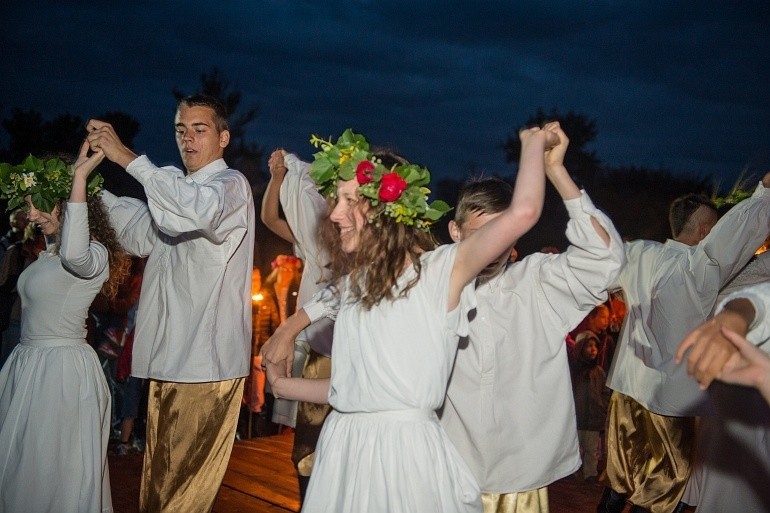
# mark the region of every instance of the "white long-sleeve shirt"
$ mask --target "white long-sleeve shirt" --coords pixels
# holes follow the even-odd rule
[[[473,473],[484,493],[510,493],[540,488],[576,471],[580,464],[575,413],[566,349],[566,335],[598,304],[607,299],[606,288],[616,277],[624,262],[623,244],[611,221],[595,207],[584,192],[580,198],[564,201],[570,217],[566,233],[572,245],[564,254],[534,254],[508,266],[503,272],[476,289],[476,311],[470,323],[470,334],[460,345],[441,414],[441,423]],[[324,289],[303,307],[312,321],[325,316],[334,318],[339,308],[339,298],[329,289]],[[590,221],[594,217],[610,235],[610,246],[605,244]]]
[[[745,200],[726,213],[699,244],[692,247],[669,239],[665,244],[649,241],[634,241],[625,245],[628,262],[616,283],[625,293],[627,315],[609,374],[608,387],[629,396],[654,413],[669,416],[692,416],[710,413],[707,396],[687,374],[687,365],[675,365],[674,356],[679,345],[689,332],[706,320],[714,308],[719,290],[735,276],[748,261],[767,236],[770,228],[770,192],[760,183],[751,198]]]
[[[145,269],[138,311],[132,367],[132,376],[177,382],[206,382],[232,379],[248,375],[251,337],[251,278],[253,258],[255,213],[251,188],[243,175],[219,159],[188,175],[173,167],[158,168],[142,155],[129,164],[126,170],[143,185],[147,198],[147,204],[132,198],[119,198],[104,190],[102,197],[123,246],[130,254],[149,257]]]
[[[606,289],[615,278],[624,262],[623,243],[610,220],[594,206],[585,192],[580,198],[564,201],[570,218],[566,233],[571,245],[564,253],[558,255],[537,253],[511,264],[499,275],[476,288],[477,306],[467,341],[461,341],[441,418],[448,435],[470,467],[484,493],[513,493],[540,488],[576,471],[580,464],[574,405],[564,337],[596,306],[607,298]],[[591,222],[593,216],[611,237],[609,247],[604,243]]]
[[[323,286],[324,267],[329,261],[328,253],[320,243],[318,236],[319,223],[327,213],[328,207],[326,201],[317,190],[315,183],[310,176],[310,164],[302,161],[294,154],[287,154],[284,159],[287,171],[280,189],[280,202],[295,240],[294,254],[304,262],[304,268],[298,294],[298,305],[305,303]],[[330,357],[333,334],[333,321],[324,319],[311,325],[298,335],[297,339],[306,341],[314,351]]]

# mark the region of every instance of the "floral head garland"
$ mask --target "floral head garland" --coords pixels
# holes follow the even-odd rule
[[[449,204],[437,199],[429,204],[427,199],[430,191],[426,186],[430,180],[430,174],[428,170],[415,164],[398,165],[388,168],[369,150],[369,144],[364,136],[347,129],[334,143],[313,135],[310,141],[315,147],[323,150],[315,154],[310,173],[320,193],[326,197],[336,197],[337,181],[356,179],[359,185],[358,192],[367,199],[373,207],[384,204],[383,213],[391,217],[397,222],[425,231],[450,210]]]
[[[733,188],[726,196],[720,197],[713,197],[712,200],[717,208],[721,208],[727,205],[733,206],[750,197],[754,194],[752,193],[754,192],[739,188]]]
[[[29,155],[21,164],[13,165],[6,163],[0,163],[0,198],[8,200],[7,211],[24,205],[24,197],[30,196],[34,206],[42,211],[51,212],[55,207],[57,200],[69,197],[73,178],[73,168],[57,157],[44,161],[33,156]],[[89,178],[87,190],[89,196],[98,193],[101,189],[103,177],[97,173]]]

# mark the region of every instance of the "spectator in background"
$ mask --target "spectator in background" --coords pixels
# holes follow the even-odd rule
[[[27,214],[21,209],[14,209],[9,216],[9,220],[10,228],[7,233],[0,238],[0,260],[1,260],[6,251],[14,244],[23,241],[25,230],[28,224]]]
[[[592,331],[586,330],[576,335],[576,344],[570,360],[570,369],[577,424],[579,446],[583,465],[576,475],[581,479],[594,484],[599,473],[599,462],[601,454],[601,434],[605,428],[606,416],[610,393],[605,384],[607,375],[598,363],[600,339]]]

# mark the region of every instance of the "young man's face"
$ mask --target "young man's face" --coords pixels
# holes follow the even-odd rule
[[[215,114],[212,108],[204,106],[186,106],[182,105],[177,111],[175,118],[176,141],[184,165],[189,173],[193,173],[210,163],[221,158],[230,138],[229,130],[218,131],[215,121]]]

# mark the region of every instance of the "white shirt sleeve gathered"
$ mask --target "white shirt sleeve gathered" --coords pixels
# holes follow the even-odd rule
[[[148,204],[131,198],[117,198],[105,191],[102,197],[123,246],[131,254],[149,257],[145,269],[139,306],[132,366],[133,376],[176,382],[207,382],[233,379],[245,376],[249,370],[251,331],[251,277],[253,261],[255,214],[251,188],[244,176],[219,159],[186,176],[177,168],[158,168],[144,155],[128,164],[127,171],[142,184],[148,199]]]
[[[101,243],[90,240],[87,205],[85,202],[79,203],[68,203],[65,208],[62,225],[61,242],[59,249],[59,254],[63,267],[82,279],[91,279],[100,275],[108,265],[108,255],[107,250]]]
[[[294,252],[297,257],[303,260],[304,267],[298,293],[298,304],[301,305],[311,299],[313,295],[325,285],[324,275],[329,259],[328,253],[319,239],[319,226],[322,219],[326,216],[328,208],[326,201],[317,190],[315,183],[310,176],[310,164],[302,161],[295,154],[288,154],[283,158],[287,171],[280,189],[280,201],[288,224],[295,239]],[[297,336],[297,340],[306,342],[315,351],[326,356],[330,356],[333,336],[333,316],[323,316],[327,319],[314,323]]]
[[[664,244],[651,241],[633,241],[625,245],[628,263],[620,275],[618,283],[624,290],[628,311],[608,379],[609,387],[632,398],[654,413],[671,416],[688,416],[710,414],[711,408],[706,395],[687,374],[685,365],[676,365],[674,356],[679,345],[689,332],[708,318],[716,305],[719,291],[740,272],[767,236],[770,217],[770,191],[760,182],[752,196],[735,206],[722,217],[703,240],[694,247],[670,239]]]

